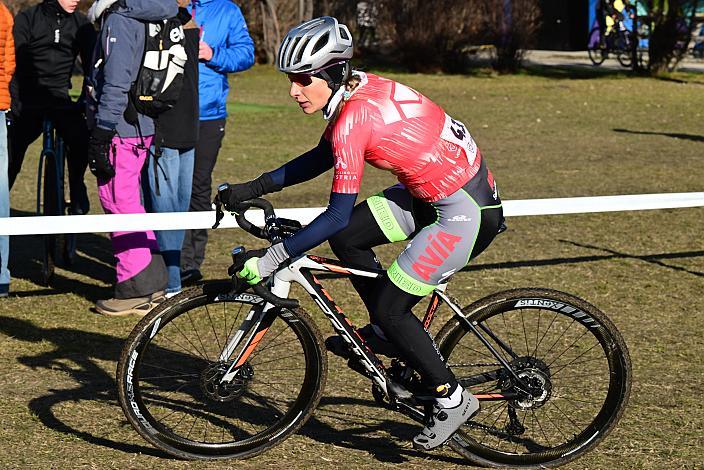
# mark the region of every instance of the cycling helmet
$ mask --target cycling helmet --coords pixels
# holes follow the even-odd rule
[[[284,38],[278,52],[277,61],[278,70],[285,73],[303,73],[312,75],[332,65],[346,62],[353,57],[353,44],[352,37],[347,27],[341,24],[333,17],[325,16],[304,22],[290,30]]]

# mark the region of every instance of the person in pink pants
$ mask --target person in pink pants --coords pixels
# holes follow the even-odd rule
[[[115,150],[112,156],[111,161],[115,170],[115,176],[109,180],[99,179],[98,184],[98,192],[100,201],[105,212],[111,214],[129,214],[146,213],[140,199],[140,173],[148,154],[142,147],[140,138],[122,138],[115,136],[112,141],[112,145]],[[155,236],[151,230],[147,232],[115,232],[111,234],[111,238],[114,254],[117,260],[116,271],[117,288],[124,290],[130,283],[129,292],[139,297],[151,294],[148,283],[135,283],[138,274],[148,268],[153,259],[152,252],[159,252]],[[144,138],[144,145],[148,148],[151,144],[152,136]]]
[[[137,112],[129,97],[131,85],[136,81],[141,66],[145,37],[144,21],[155,21],[176,16],[178,3],[174,0],[124,0],[118,3],[113,0],[97,0],[87,16],[102,26],[95,53],[93,71],[89,80],[87,92],[87,114],[91,131],[88,154],[90,170],[97,177],[99,198],[105,212],[111,214],[145,213],[140,192],[140,176],[153,140],[155,129],[152,119]],[[113,298],[96,302],[95,308],[100,314],[116,316],[134,313],[143,315],[165,298],[167,271],[153,232],[118,232],[110,234],[116,261],[116,282]],[[111,14],[102,14],[109,9]]]

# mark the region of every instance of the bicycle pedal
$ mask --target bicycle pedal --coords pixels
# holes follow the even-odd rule
[[[390,379],[387,379],[387,388],[390,395],[394,398],[399,399],[408,400],[414,397],[413,393],[401,385],[397,383]]]

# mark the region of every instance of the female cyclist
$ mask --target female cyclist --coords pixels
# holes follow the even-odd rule
[[[252,254],[238,275],[254,285],[273,273],[284,260],[300,255],[328,239],[335,254],[343,261],[369,267],[381,267],[371,248],[394,241],[411,240],[380,281],[361,278],[352,281],[370,313],[371,324],[359,330],[372,350],[383,355],[403,357],[413,366],[436,396],[436,403],[421,433],[413,439],[417,447],[430,450],[442,444],[479,409],[478,399],[460,386],[411,308],[488,246],[503,224],[502,208],[494,180],[466,127],[417,91],[388,79],[350,69],[349,61],[353,54],[352,38],[347,28],[332,17],[322,17],[303,23],[287,33],[277,54],[278,69],[287,74],[291,83],[290,95],[307,115],[320,111],[329,123],[317,147],[248,183],[220,186],[218,196],[228,210],[237,209],[237,203],[309,180],[334,167],[332,187],[328,208],[309,225],[285,241],[270,247],[262,257]],[[365,163],[397,175],[399,183],[355,206]],[[342,338],[332,336],[325,344],[335,355],[350,356]]]

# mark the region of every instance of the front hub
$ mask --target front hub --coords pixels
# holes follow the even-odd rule
[[[212,400],[220,402],[229,402],[243,395],[254,375],[254,370],[248,362],[239,367],[233,379],[229,382],[224,383],[220,381],[229,368],[229,364],[223,362],[219,362],[210,365],[203,370],[200,376],[200,385],[201,389],[206,396]]]

